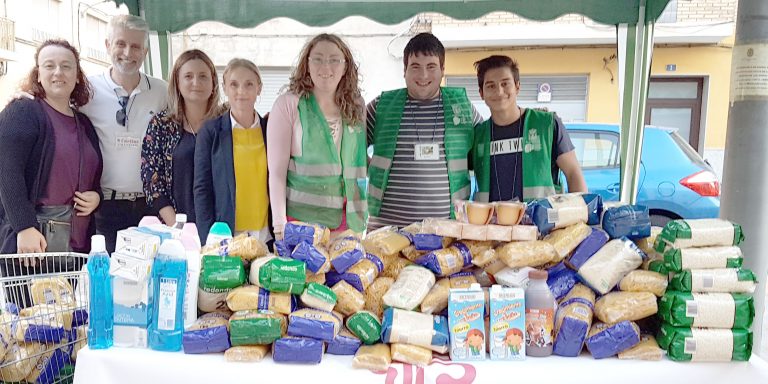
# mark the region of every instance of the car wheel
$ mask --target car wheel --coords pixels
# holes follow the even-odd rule
[[[667,216],[666,216],[658,214],[651,214],[650,217],[651,224],[652,226],[656,226],[663,227],[670,221],[674,219]]]

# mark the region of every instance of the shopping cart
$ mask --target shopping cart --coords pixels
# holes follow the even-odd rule
[[[75,253],[41,253],[37,254],[22,254],[0,255],[0,383],[21,382],[51,384],[58,383],[71,383],[74,375],[74,367],[77,351],[87,344],[88,290],[88,271],[84,268],[88,255]]]

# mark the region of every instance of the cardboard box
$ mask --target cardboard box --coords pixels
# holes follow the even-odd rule
[[[490,290],[490,325],[489,329],[490,349],[490,360],[525,360],[525,339],[524,335],[525,325],[525,309],[524,290],[520,288],[505,287],[498,285],[493,285]]]

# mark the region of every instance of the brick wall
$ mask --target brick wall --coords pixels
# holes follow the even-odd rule
[[[685,22],[697,22],[736,21],[737,0],[694,0],[690,1],[678,0],[678,21]]]

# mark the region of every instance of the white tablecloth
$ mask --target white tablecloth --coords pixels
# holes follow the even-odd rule
[[[434,359],[431,365],[423,369],[394,362],[388,373],[379,374],[351,367],[352,356],[325,355],[320,365],[297,365],[275,364],[269,356],[259,363],[231,363],[225,361],[223,354],[189,355],[138,349],[112,348],[108,350],[90,350],[86,348],[78,352],[74,384],[135,383],[143,384],[156,383],[214,384],[219,383],[260,382],[264,379],[276,379],[284,383],[359,383],[428,384],[511,383],[521,379],[531,382],[551,383],[626,384],[694,383],[747,384],[768,383],[768,363],[754,355],[749,362],[717,363],[678,363],[666,360],[654,362],[619,360],[615,358],[595,360],[587,355],[576,358],[549,357],[545,358],[530,358],[521,362],[488,361],[469,363],[459,363]]]

